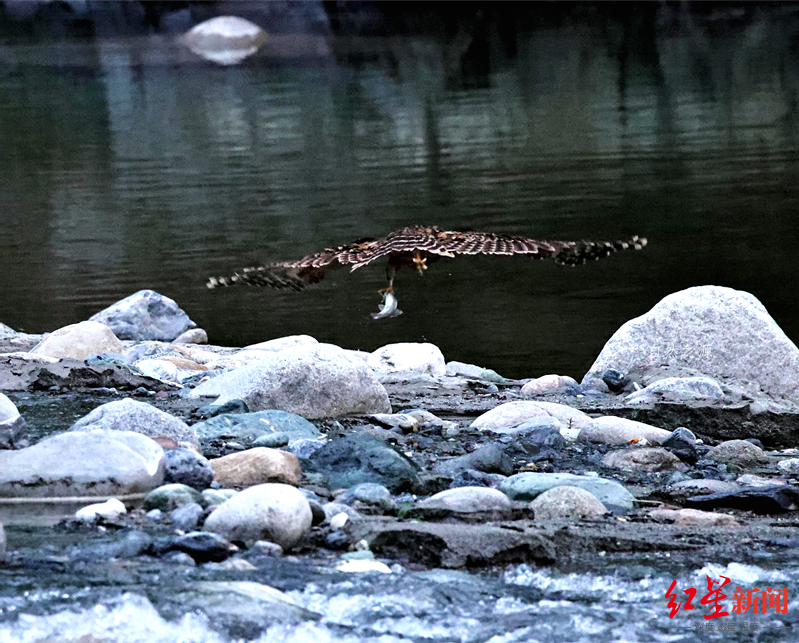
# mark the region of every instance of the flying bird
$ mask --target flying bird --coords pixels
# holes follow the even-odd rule
[[[349,265],[351,272],[384,257],[388,258],[386,266],[387,288],[379,292],[393,295],[393,283],[397,271],[405,266],[415,268],[421,276],[428,266],[442,258],[453,258],[458,255],[525,255],[535,259],[550,259],[559,264],[573,266],[606,257],[615,252],[628,249],[640,250],[646,246],[648,240],[635,236],[625,241],[544,241],[524,237],[482,232],[442,230],[435,226],[408,226],[395,231],[380,239],[363,239],[347,245],[326,249],[297,260],[247,268],[228,277],[211,277],[206,284],[208,288],[237,285],[252,285],[299,291],[308,285],[320,282],[330,270]],[[395,298],[391,303],[396,307]]]

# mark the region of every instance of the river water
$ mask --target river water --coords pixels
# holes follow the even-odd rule
[[[0,222],[0,321],[20,330],[40,333],[80,320],[140,288],[152,288],[176,300],[217,344],[240,345],[300,332],[350,348],[372,350],[391,341],[430,341],[441,347],[447,359],[477,363],[514,378],[559,372],[581,378],[609,336],[626,320],[644,312],[668,293],[697,284],[725,285],[754,292],[793,339],[799,338],[794,298],[799,268],[797,210],[799,163],[799,67],[795,64],[799,14],[793,5],[739,8],[640,5],[625,11],[587,5],[563,8],[476,5],[452,16],[380,15],[325,22],[324,10],[304,33],[295,24],[274,35],[262,51],[237,68],[219,68],[188,53],[165,27],[143,32],[106,24],[62,30],[29,28],[21,20],[0,19]],[[205,279],[260,261],[283,260],[415,223],[525,235],[547,239],[615,239],[637,234],[650,238],[649,248],[575,269],[511,258],[466,258],[439,262],[422,277],[402,271],[396,282],[402,317],[373,322],[384,280],[382,265],[337,274],[300,294],[254,289],[206,290]]]

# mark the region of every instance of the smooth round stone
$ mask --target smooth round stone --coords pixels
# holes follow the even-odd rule
[[[336,502],[352,506],[357,503],[378,508],[384,512],[389,512],[394,510],[396,506],[390,491],[385,486],[375,483],[361,483],[350,488],[336,497]]]
[[[170,512],[183,505],[191,503],[204,504],[203,496],[196,490],[186,485],[180,484],[168,484],[157,488],[150,492],[145,499],[143,506],[143,510],[159,509],[164,512]]]
[[[442,376],[446,374],[446,368],[444,356],[438,347],[429,343],[397,343],[383,346],[371,353],[367,360],[367,365],[378,373],[392,373],[409,371],[434,376]]]
[[[603,457],[602,463],[606,466],[629,471],[653,471],[685,470],[689,468],[676,456],[664,448],[644,448],[631,448],[623,450],[610,452]]]
[[[222,485],[232,487],[248,487],[271,482],[283,483],[297,486],[302,476],[302,471],[297,457],[291,453],[284,451],[262,447],[257,447],[211,460],[215,475],[214,479]]]
[[[740,490],[740,486],[733,482],[710,479],[693,479],[675,483],[671,488],[672,495],[685,496],[732,492]]]
[[[460,513],[467,513],[501,511],[511,510],[512,506],[510,499],[500,491],[486,487],[459,487],[440,492],[428,498],[417,503],[417,507],[429,509],[442,509]]]
[[[184,484],[200,491],[208,488],[214,479],[214,469],[210,462],[199,454],[189,449],[167,449],[165,453],[166,463],[165,482]]]
[[[184,332],[174,339],[172,343],[177,344],[208,344],[208,336],[206,330],[199,328],[193,328]]]
[[[127,512],[125,505],[116,498],[113,498],[103,503],[97,503],[89,505],[78,510],[75,514],[75,518],[82,522],[91,522],[100,517],[111,520]]]
[[[503,429],[510,427],[515,427],[537,417],[550,416],[560,421],[564,428],[561,432],[568,439],[574,439],[579,431],[592,420],[589,415],[566,405],[548,402],[526,401],[514,401],[502,404],[476,418],[471,425],[473,429],[499,432]]]
[[[221,535],[231,542],[252,542],[260,540],[267,540],[275,543],[287,550],[298,544],[310,530],[312,523],[312,513],[308,501],[298,489],[290,485],[269,483],[248,488],[218,507],[205,521],[204,529]]]
[[[93,355],[105,353],[125,353],[125,347],[109,327],[96,321],[86,321],[76,324],[68,325],[53,332],[29,352],[39,355],[61,359],[66,358],[84,360]]]
[[[609,509],[613,511],[627,511],[633,508],[634,496],[620,483],[594,475],[577,475],[565,473],[544,473],[531,472],[517,474],[506,479],[500,486],[500,490],[513,500],[525,501],[533,499],[544,492],[558,486],[569,486],[578,487],[592,494]]]
[[[634,440],[646,439],[649,444],[659,445],[671,435],[670,431],[632,420],[613,416],[603,416],[592,420],[583,427],[579,436],[579,440],[585,442],[592,442],[608,444],[627,444]]]
[[[729,515],[687,508],[678,510],[660,509],[655,509],[649,513],[650,517],[658,521],[666,521],[683,526],[733,526],[739,524],[734,517]]]
[[[445,371],[446,375],[452,377],[460,377],[498,383],[506,383],[507,379],[498,374],[496,371],[471,364],[456,361],[446,362]]]
[[[568,376],[563,376],[555,374],[548,374],[534,379],[526,383],[521,389],[520,394],[523,396],[529,396],[538,395],[550,390],[571,386],[578,386],[577,381]]]
[[[181,506],[170,513],[169,517],[173,527],[184,532],[190,532],[196,530],[202,518],[204,511],[202,507],[197,503],[192,502]]]
[[[205,489],[201,494],[204,500],[206,506],[220,505],[229,499],[238,494],[238,491],[231,489]]]
[[[738,466],[744,468],[751,468],[765,463],[767,459],[762,449],[745,440],[730,440],[721,443],[709,451],[705,457],[725,464]]]
[[[125,431],[132,431],[152,438],[161,437],[171,438],[179,443],[186,442],[196,447],[200,444],[196,432],[185,423],[179,419],[158,409],[150,404],[128,398],[101,405],[82,418],[77,421],[70,427],[69,431],[86,431],[92,429],[99,429]]]
[[[608,510],[601,501],[588,491],[576,487],[566,486],[559,486],[546,491],[538,496],[530,503],[530,507],[534,512],[536,521],[566,518],[579,518],[590,517],[605,514]]]

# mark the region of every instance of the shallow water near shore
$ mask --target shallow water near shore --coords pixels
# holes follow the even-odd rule
[[[793,225],[798,198],[799,82],[791,48],[799,29],[799,14],[793,5],[685,10],[676,5],[654,5],[619,14],[603,6],[559,9],[517,6],[456,16],[442,33],[396,18],[360,28],[344,20],[304,33],[277,33],[260,53],[238,67],[222,69],[192,56],[167,32],[123,36],[100,24],[94,34],[30,34],[10,19],[0,20],[0,138],[5,160],[0,182],[3,234],[0,240],[0,320],[18,330],[42,332],[81,320],[140,288],[152,288],[175,299],[217,344],[236,346],[301,332],[349,348],[371,350],[393,341],[431,341],[450,359],[476,363],[517,379],[555,371],[580,378],[615,329],[675,290],[707,283],[743,288],[760,298],[790,338],[799,338],[799,320],[792,302],[799,272],[799,226]],[[382,265],[335,274],[302,294],[243,289],[208,291],[204,279],[260,261],[284,260],[414,223],[559,239],[649,237],[650,247],[573,270],[523,259],[465,258],[437,263],[422,277],[404,270],[396,282],[402,317],[373,322],[384,280]]]

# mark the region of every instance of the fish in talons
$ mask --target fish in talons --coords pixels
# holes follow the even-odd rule
[[[393,292],[389,289],[383,293],[383,301],[379,308],[379,312],[371,314],[371,317],[376,320],[394,317],[401,315],[402,311],[398,307],[398,301]]]

